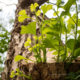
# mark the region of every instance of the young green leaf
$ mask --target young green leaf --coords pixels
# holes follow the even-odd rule
[[[64,9],[67,11],[69,11],[71,6],[77,1],[75,0],[68,0],[68,2],[64,5]]]
[[[28,49],[31,53],[33,49],[32,48],[28,48]]]
[[[55,51],[51,54],[56,55],[58,55],[58,53],[59,52]]]
[[[74,52],[74,56],[76,59],[79,55],[80,57],[80,48],[79,48],[75,50]]]
[[[34,35],[33,38],[34,40],[38,40],[38,36]]]
[[[34,3],[34,7],[36,8],[40,5],[38,3]]]
[[[30,7],[31,12],[35,11],[34,5],[32,3]]]
[[[73,39],[69,39],[67,42],[67,47],[72,50],[73,50],[74,46],[74,44],[75,40]]]
[[[57,0],[57,7],[59,7],[61,3],[62,0]]]
[[[26,15],[26,10],[21,10],[19,13],[19,15]]]
[[[31,45],[31,40],[32,39],[28,38],[24,45],[26,47]]]
[[[26,59],[26,58],[20,55],[18,55],[14,58],[15,62],[17,62],[21,60]]]
[[[70,15],[69,12],[69,11],[71,7],[76,1],[77,0],[68,0],[68,2],[61,8],[64,8],[65,11],[62,12],[60,16],[69,15]]]
[[[40,16],[41,12],[39,9],[36,13],[36,16]]]
[[[52,38],[45,38],[43,41],[43,45],[47,48],[53,48],[57,46],[58,45],[58,41]]]
[[[16,76],[16,73],[13,71],[12,70],[10,77],[12,78]]]
[[[36,32],[36,22],[32,22],[30,23],[26,26],[22,25],[21,30],[21,34],[34,34],[35,36]]]
[[[31,4],[30,8],[31,12],[34,12],[39,5],[36,3],[32,4]]]
[[[41,11],[42,9],[44,16],[46,12],[52,9],[52,5],[47,5],[45,4],[41,6]]]
[[[25,10],[21,10],[19,13],[18,20],[19,22],[23,22],[26,18],[30,18],[26,13],[26,11]]]

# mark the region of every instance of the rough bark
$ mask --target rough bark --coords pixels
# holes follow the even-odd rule
[[[29,75],[27,74],[31,74],[32,78],[32,80],[65,80],[64,77],[66,74],[66,72],[64,68],[64,64],[62,63],[57,64],[57,63],[44,63],[46,64],[42,63],[37,64],[33,63],[29,63],[27,64],[23,61],[16,62],[14,61],[14,57],[17,55],[21,55],[25,57],[30,57],[34,59],[33,56],[33,54],[29,52],[27,48],[24,47],[24,44],[28,36],[32,37],[31,36],[33,35],[28,35],[26,34],[22,35],[20,34],[21,26],[22,25],[26,25],[30,22],[32,21],[30,19],[26,19],[23,23],[19,23],[18,20],[18,14],[20,10],[25,9],[26,9],[26,13],[32,17],[34,16],[30,11],[29,7],[31,3],[35,3],[36,2],[40,5],[47,1],[48,0],[21,0],[17,1],[19,2],[17,6],[17,8],[15,14],[16,16],[14,25],[14,29],[12,31],[11,36],[11,40],[9,44],[9,49],[7,55],[7,59],[6,59],[4,72],[2,74],[2,80],[29,80],[23,77],[18,76],[14,76],[16,77],[12,79],[10,77],[11,71],[16,70],[16,68],[21,68],[19,69],[25,73],[23,74]],[[49,53],[49,55],[48,58],[50,55]],[[50,62],[50,60],[48,61]],[[63,75],[60,75],[61,74]]]
[[[18,3],[17,8],[15,14],[16,16],[14,25],[14,29],[12,31],[11,36],[11,40],[9,44],[9,49],[7,54],[7,58],[5,64],[5,69],[2,75],[3,76],[5,77],[2,77],[2,80],[14,80],[14,79],[11,79],[10,76],[12,70],[14,70],[15,72],[16,68],[20,67],[21,63],[21,62],[16,63],[18,62],[14,62],[14,57],[17,55],[22,55],[26,57],[28,57],[32,55],[29,51],[28,53],[28,51],[25,47],[24,49],[24,43],[26,40],[28,36],[32,36],[30,35],[25,35],[27,34],[22,35],[20,34],[21,26],[22,24],[25,25],[26,25],[30,22],[32,21],[30,19],[26,19],[23,23],[21,23],[18,22],[18,14],[20,10],[25,9],[26,9],[26,13],[32,17],[33,16],[35,16],[31,14],[29,7],[31,3],[35,3],[36,2],[40,5],[47,1],[48,0],[18,0]],[[15,79],[15,80],[19,80],[20,80],[17,76]],[[22,80],[24,79],[20,79]]]

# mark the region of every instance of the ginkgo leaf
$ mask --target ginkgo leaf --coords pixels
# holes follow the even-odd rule
[[[31,44],[31,40],[32,39],[28,38],[24,45],[24,47],[30,46]]]
[[[44,14],[48,11],[52,9],[52,5],[47,5],[45,4],[41,6],[41,10],[43,11],[43,15]]]
[[[51,54],[56,55],[58,55],[58,53],[59,52],[55,51]],[[54,50],[54,49],[53,48],[53,50]]]
[[[22,15],[24,16],[19,16],[18,19],[19,22],[23,22],[26,18],[30,18],[26,15]]]
[[[15,62],[17,62],[21,60],[26,59],[26,58],[20,55],[17,55],[14,59]]]
[[[27,25],[26,26],[22,25],[21,30],[21,34],[34,34],[35,36],[36,32],[36,22],[32,22]]]
[[[36,3],[32,4],[31,3],[30,8],[31,12],[34,12],[39,5]]]
[[[48,32],[52,32],[53,30],[49,28],[51,27],[46,27],[42,30],[42,34],[46,34]]]
[[[16,76],[15,71],[12,71],[10,77],[12,78]]]
[[[30,7],[31,12],[35,11],[34,5],[32,3]]]
[[[19,13],[18,20],[19,22],[23,22],[26,18],[30,18],[26,13],[26,11],[25,10],[21,10]]]
[[[19,13],[19,15],[26,15],[26,10],[21,10]]]
[[[34,3],[34,7],[36,8],[40,5],[38,3]]]
[[[41,12],[39,9],[36,13],[36,16],[40,16]]]

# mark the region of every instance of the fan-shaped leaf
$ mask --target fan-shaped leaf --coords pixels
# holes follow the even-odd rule
[[[26,26],[22,25],[21,30],[21,34],[34,34],[35,36],[36,32],[36,22],[32,22],[30,23]]]

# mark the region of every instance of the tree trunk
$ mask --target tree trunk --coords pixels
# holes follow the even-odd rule
[[[28,19],[26,19],[23,23],[19,23],[18,20],[18,14],[20,10],[25,9],[27,14],[31,16],[31,17],[35,16],[31,14],[29,7],[31,3],[35,3],[36,2],[40,5],[47,1],[48,0],[19,0],[18,2],[17,9],[15,14],[16,16],[14,26],[14,28],[11,34],[11,40],[9,46],[9,48],[6,61],[5,62],[5,68],[3,73],[2,74],[2,80],[29,80],[29,79],[19,76],[15,76],[14,78],[10,78],[10,75],[13,70],[16,71],[16,68],[18,68],[26,75],[27,75],[31,74],[32,80],[65,80],[64,77],[66,74],[66,72],[64,68],[64,64],[62,63],[56,64],[58,63],[44,63],[46,64],[42,63],[37,64],[33,63],[26,63],[23,61],[16,62],[14,61],[14,57],[17,55],[21,55],[25,57],[31,57],[32,59],[33,55],[33,54],[28,51],[29,50],[25,48],[24,45],[25,42],[28,36],[32,37],[31,36],[33,35],[26,35],[28,34],[21,35],[20,33],[21,29],[21,25],[26,25],[30,22],[32,21]],[[73,67],[72,72],[74,69]]]
[[[30,22],[32,21],[27,19],[23,22],[23,23],[19,23],[18,20],[18,14],[20,10],[25,9],[26,9],[26,13],[31,16],[35,16],[31,14],[29,7],[31,3],[35,3],[36,2],[40,5],[47,1],[48,0],[18,0],[18,3],[17,8],[15,13],[16,17],[15,19],[14,28],[11,34],[11,40],[9,44],[9,49],[7,55],[7,59],[6,59],[4,72],[2,74],[2,80],[13,80],[15,79],[11,79],[10,76],[12,70],[14,70],[15,72],[16,68],[21,67],[21,62],[16,63],[18,62],[14,62],[14,57],[17,55],[24,55],[22,56],[28,57],[32,55],[32,54],[27,51],[28,50],[24,48],[24,43],[26,40],[28,36],[31,36],[26,34],[22,35],[20,34],[21,26],[22,24],[25,25],[29,23]],[[24,79],[17,77],[16,76],[15,80],[24,80]]]

